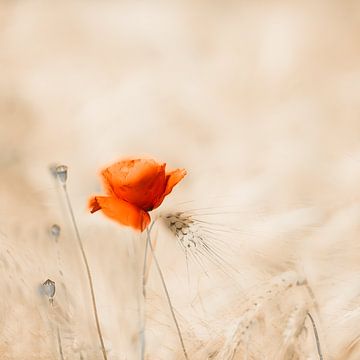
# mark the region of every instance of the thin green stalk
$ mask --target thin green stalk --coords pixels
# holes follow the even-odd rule
[[[95,294],[94,290],[92,277],[90,269],[86,255],[77,225],[73,210],[70,199],[68,193],[67,188],[64,182],[62,185],[65,195],[66,201],[71,218],[72,222],[75,232],[76,237],[81,253],[82,257],[86,270],[91,296],[93,312],[94,314],[96,325],[98,335],[104,360],[107,360],[107,356],[104,343],[100,325],[97,309]]]
[[[185,346],[180,328],[174,310],[170,297],[165,281],[163,274],[153,248],[151,241],[150,234],[152,226],[150,229],[147,229],[147,243],[150,249],[158,272],[165,292],[169,307],[174,321],[178,335],[181,345],[185,360],[189,360],[189,359]]]

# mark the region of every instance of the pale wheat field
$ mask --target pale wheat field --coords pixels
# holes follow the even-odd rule
[[[0,360],[104,360],[95,324],[87,276],[61,185],[48,169],[51,164],[68,165],[67,188],[92,275],[100,325],[108,360],[141,359],[141,323],[145,318],[145,359],[156,360],[185,359],[154,261],[150,259],[145,302],[142,295],[141,278],[146,236],[113,222],[100,213],[90,214],[87,208],[88,197],[101,192],[100,169],[126,156],[149,156],[166,163],[169,168],[185,168],[188,174],[151,216],[156,221],[151,234],[190,360],[271,360],[294,359],[360,360],[360,3],[354,0],[314,1],[125,1],[70,1],[0,0]],[[165,216],[179,212],[194,219],[192,246],[185,252]],[[42,284],[48,279],[55,282],[56,292],[51,304]],[[321,354],[317,348],[316,337],[308,313],[315,320]],[[60,227],[60,233],[54,235],[54,223]]]

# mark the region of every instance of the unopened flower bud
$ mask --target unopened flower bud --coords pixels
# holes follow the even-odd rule
[[[54,163],[49,165],[49,170],[52,176],[53,176],[56,180],[57,176],[56,168],[58,165]]]
[[[60,165],[56,167],[56,173],[57,177],[62,184],[66,184],[67,179],[67,175],[68,167],[65,165]]]
[[[48,296],[50,304],[51,303],[53,303],[53,299],[55,294],[55,282],[49,279],[48,279],[42,284],[42,288],[45,295]]]
[[[60,233],[61,229],[59,225],[55,224],[53,224],[50,229],[51,236],[52,235],[55,239],[56,241],[60,235]]]

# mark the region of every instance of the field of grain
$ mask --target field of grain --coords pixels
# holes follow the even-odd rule
[[[68,0],[53,2],[42,0],[0,0],[0,341],[0,360],[131,360],[136,359],[165,360],[185,358],[154,259],[148,254],[145,299],[141,290],[146,235],[121,226],[99,213],[91,214],[86,207],[90,196],[103,193],[99,170],[124,157],[151,157],[167,164],[167,169],[185,168],[188,174],[151,215],[156,221],[150,235],[165,280],[189,360],[211,360],[356,360],[360,358],[360,9],[360,3],[354,0],[236,1],[132,1]],[[98,334],[87,273],[61,181],[50,171],[57,165],[68,166],[67,191],[91,273],[105,357]],[[182,216],[181,221],[191,218],[191,242],[183,243],[166,216]]]

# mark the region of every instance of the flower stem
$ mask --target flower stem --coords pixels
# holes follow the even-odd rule
[[[63,353],[61,337],[60,332],[59,326],[57,326],[57,340],[59,349],[60,359],[63,360],[64,360],[64,356]]]
[[[178,335],[181,345],[185,360],[189,360],[188,356],[183,339],[179,324],[178,323],[170,297],[165,281],[163,274],[153,248],[151,241],[150,234],[152,226],[151,225],[150,229],[147,229],[147,245],[150,249],[158,272],[164,289],[170,310],[177,330]]]
[[[107,360],[107,356],[104,343],[100,325],[97,309],[96,301],[91,272],[83,245],[77,225],[74,214],[70,199],[68,193],[67,189],[66,184],[62,184],[63,190],[65,195],[66,201],[71,218],[72,223],[74,228],[76,237],[81,253],[82,257],[86,270],[91,296],[93,312],[94,314],[96,325],[98,335],[104,360]]]
[[[312,324],[313,329],[316,341],[318,355],[320,360],[323,360],[323,357],[321,349],[319,337],[316,326],[315,322],[311,314],[308,312],[307,314]]]
[[[149,245],[148,244],[148,240],[147,240],[145,245],[144,256],[143,264],[142,281],[142,291],[144,299],[146,299],[146,286],[147,278],[146,274],[147,268],[146,270],[147,265],[147,261],[148,249]]]
[[[144,256],[142,274],[142,290],[143,300],[142,319],[140,335],[141,347],[141,360],[145,360],[145,353],[146,339],[145,335],[146,321],[146,308],[145,310],[146,302],[146,294],[147,272],[147,264],[148,250],[149,244],[148,240],[149,234],[147,234],[147,239],[145,245]],[[152,228],[154,224],[154,221],[150,226],[149,233],[150,233]],[[150,238],[149,241],[151,241]]]
[[[146,311],[145,307],[146,303],[146,269],[147,263],[148,245],[148,241],[146,241],[146,243],[144,253],[143,267],[142,276],[142,291],[143,301],[142,318],[140,334],[141,348],[141,360],[145,360],[145,353],[146,339],[145,335],[146,321]]]

